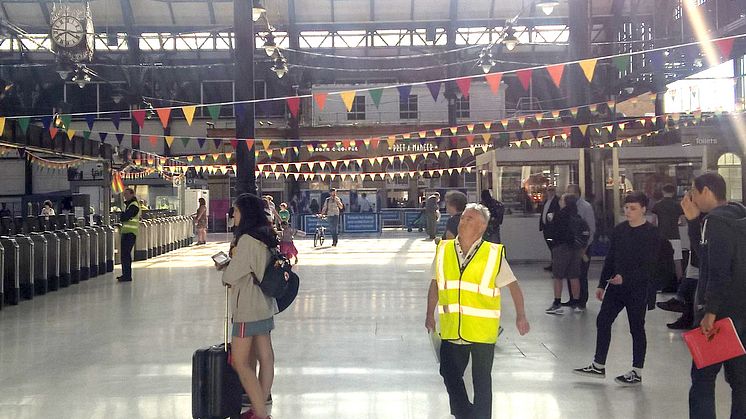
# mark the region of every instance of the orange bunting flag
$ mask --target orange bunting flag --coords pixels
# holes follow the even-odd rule
[[[211,155],[214,162],[218,162],[220,155],[221,154],[216,153]]]
[[[340,95],[343,101],[348,112],[352,111],[352,106],[356,95],[356,91],[352,90],[350,91],[345,91],[340,93]]]
[[[59,129],[53,126],[50,126],[49,129],[50,136],[51,140],[54,140]]]
[[[473,133],[475,126],[475,124],[468,124],[467,126],[467,130],[471,133]]]
[[[494,95],[498,94],[499,89],[503,74],[501,73],[494,73],[485,75],[485,79],[491,90]]]
[[[467,135],[465,138],[466,141],[469,146],[472,146],[474,142],[475,136],[473,135]]]
[[[613,125],[614,124],[610,125],[605,126],[605,127],[609,133],[612,133],[613,129]]]
[[[555,85],[558,89],[560,86],[562,77],[565,68],[565,64],[556,64],[558,65],[553,65],[546,67],[546,69]]]
[[[520,126],[523,127],[525,125],[526,117],[524,116],[519,116],[517,119]]]
[[[536,113],[534,117],[536,121],[537,121],[540,125],[544,117],[543,113]]]
[[[558,110],[554,110],[551,112],[552,118],[557,119],[560,117],[560,111]]]
[[[149,141],[154,147],[157,143],[158,137],[156,136],[149,136]]]
[[[597,62],[597,59],[591,59],[583,60],[578,63],[582,70],[588,82],[592,81],[596,66]]]
[[[325,107],[326,102],[328,95],[328,93],[314,93],[313,96],[315,102],[319,109],[319,111],[323,111]]]
[[[190,106],[185,106],[181,107],[182,111],[189,126],[193,125],[192,124],[193,118],[196,111],[196,106],[194,105],[188,105]]]
[[[484,122],[483,125],[485,129],[485,130],[489,131],[491,130],[492,122],[490,121],[486,121],[488,122]]]
[[[423,139],[427,137],[427,131],[420,131],[418,134],[421,139]]]
[[[156,111],[158,115],[164,129],[168,127],[171,112],[171,108],[157,108]]]
[[[532,73],[532,69],[527,69],[525,70],[520,70],[516,72],[516,74],[524,90],[528,91],[531,83]]]
[[[489,133],[486,133],[482,134],[483,139],[485,144],[489,143],[491,136],[491,134]]]

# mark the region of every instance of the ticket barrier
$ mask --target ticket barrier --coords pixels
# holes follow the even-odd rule
[[[114,263],[115,259],[114,255],[115,251],[114,244],[115,246],[114,239],[116,232],[115,227],[110,225],[104,225],[100,227],[103,229],[105,238],[104,243],[104,253],[103,251],[104,259],[104,273],[113,272],[114,268]]]
[[[89,237],[89,251],[88,255],[89,259],[89,277],[92,278],[99,276],[99,269],[98,265],[99,259],[98,252],[99,254],[99,232],[95,228],[88,226],[82,228],[88,233]]]
[[[20,247],[17,243],[14,238],[7,236],[0,236],[0,244],[3,248],[3,302],[8,305],[17,305],[20,301],[20,268],[19,264],[20,258]]]
[[[91,238],[89,232],[84,228],[80,227],[76,227],[73,229],[80,237],[80,245],[79,249],[80,265],[80,281],[85,281],[91,278],[90,267],[90,263],[91,259],[90,254],[91,246],[90,248]]]

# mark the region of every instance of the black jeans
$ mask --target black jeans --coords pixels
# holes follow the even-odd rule
[[[645,329],[645,319],[647,304],[647,290],[634,290],[629,287],[610,285],[604,297],[601,308],[597,318],[597,335],[596,350],[594,361],[599,364],[605,364],[610,345],[612,324],[622,309],[626,308],[633,344],[633,367],[643,369],[647,343]]]
[[[329,225],[329,231],[332,236],[333,244],[335,246],[338,242],[338,234],[340,215],[335,215],[337,216],[327,216],[327,218]]]
[[[132,251],[135,245],[136,239],[136,235],[131,233],[121,234],[121,251],[122,277],[126,279],[131,279],[132,277],[131,267],[132,261]]]
[[[716,377],[724,366],[726,381],[730,384],[732,392],[731,419],[741,419],[746,418],[746,355],[725,362],[699,369],[692,363],[691,374],[692,384],[689,394],[689,403],[690,419],[716,419],[715,389]],[[733,320],[742,342],[746,345],[746,320]]]
[[[482,344],[478,343],[466,345],[459,345],[443,340],[440,350],[441,363],[440,368],[440,373],[443,378],[449,397],[451,414],[458,419],[490,419],[492,410],[492,392],[491,373],[494,356],[495,344]],[[471,356],[472,360],[472,371],[474,394],[474,402],[470,403],[463,379],[464,372]]]

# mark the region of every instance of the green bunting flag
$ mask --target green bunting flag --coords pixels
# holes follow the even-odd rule
[[[619,57],[614,57],[612,60],[613,64],[617,69],[619,72],[623,72],[627,70],[629,65],[630,60],[630,56],[617,56]]]
[[[63,127],[66,129],[70,127],[72,119],[72,116],[70,115],[62,115],[60,118],[62,122]]]
[[[183,137],[180,139],[182,143],[185,148],[188,146],[190,139],[187,137]]]
[[[214,122],[218,120],[220,113],[220,105],[212,105],[207,107],[209,115],[210,115],[213,121]]]
[[[83,135],[85,140],[89,140],[89,139],[91,135],[91,131],[83,131]]]
[[[23,117],[18,119],[18,122],[20,127],[23,134],[26,134],[30,121],[30,117]]]
[[[383,92],[383,89],[379,88],[375,89],[371,89],[369,92],[370,96],[375,104],[376,108],[378,108],[380,104]]]

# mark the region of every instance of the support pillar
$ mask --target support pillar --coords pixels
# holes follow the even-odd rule
[[[235,107],[243,107],[244,112],[237,112],[235,135],[239,141],[235,156],[237,169],[236,178],[236,194],[257,193],[256,184],[254,147],[249,148],[244,140],[249,139],[254,139],[254,75],[254,64],[255,42],[254,27],[252,17],[252,2],[244,0],[233,0],[234,24],[234,58],[235,62],[234,77],[235,101],[253,101]]]

